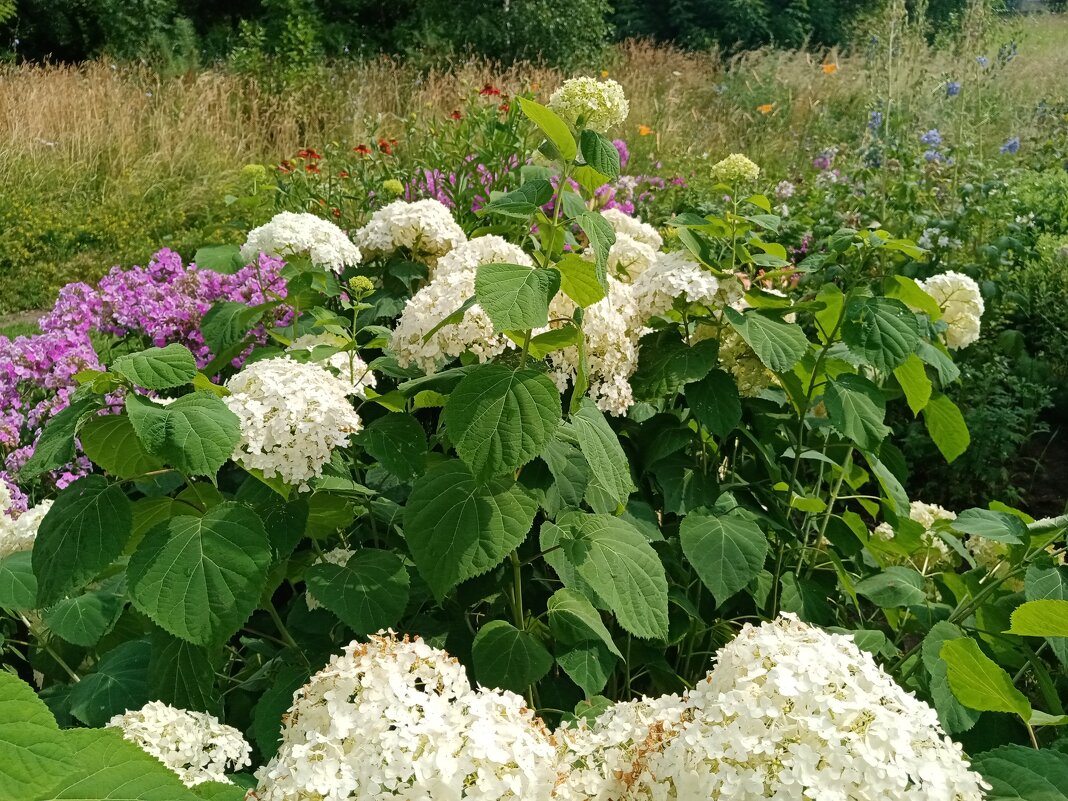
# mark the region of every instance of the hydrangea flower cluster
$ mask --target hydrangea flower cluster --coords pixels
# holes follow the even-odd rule
[[[261,470],[266,478],[278,477],[304,491],[312,478],[320,476],[334,449],[347,446],[350,435],[359,431],[363,425],[348,397],[355,392],[352,383],[339,378],[318,364],[298,362],[287,356],[254,362],[232,377],[226,385],[232,394],[222,399],[240,420],[241,437],[232,458],[244,467]]]
[[[934,299],[942,311],[942,320],[947,326],[944,336],[947,347],[954,350],[962,349],[978,340],[980,334],[981,318],[986,309],[979,286],[973,279],[962,273],[949,271],[918,282],[922,289]]]
[[[515,693],[472,689],[463,668],[455,659],[417,639],[399,639],[392,634],[371,637],[367,643],[354,642],[295,693],[277,755],[257,772],[259,801],[383,801],[400,797],[480,801],[549,801],[557,780],[555,748],[546,729]]]
[[[730,155],[713,165],[710,171],[711,177],[715,180],[730,184],[746,181],[755,181],[759,176],[761,171],[759,166],[742,154],[735,153]]]
[[[617,82],[610,79],[599,81],[591,77],[579,77],[565,81],[551,96],[548,107],[573,125],[581,125],[589,129],[603,133],[625,121],[629,113],[629,105],[622,86]]]
[[[986,784],[969,767],[960,747],[943,733],[934,709],[897,685],[849,636],[827,633],[785,613],[776,622],[745,626],[736,638],[717,653],[715,668],[688,694],[687,720],[660,752],[648,756],[648,798],[680,800],[698,798],[749,801],[771,798],[818,798],[822,801],[908,801],[919,797],[933,801],[981,801]]]
[[[251,764],[250,759],[251,748],[236,728],[223,724],[212,715],[175,708],[158,701],[152,701],[140,709],[115,716],[107,723],[107,727],[121,729],[123,737],[157,759],[178,776],[188,788],[206,782],[232,783],[225,774],[227,769],[234,771]]]
[[[458,323],[443,326],[428,338],[427,334],[444,319],[459,309],[464,302],[475,294],[475,280],[478,267],[485,264],[504,263],[533,267],[531,258],[519,248],[493,234],[462,243],[440,259],[432,275],[432,280],[412,297],[406,305],[391,338],[390,350],[402,366],[415,365],[430,374],[444,361],[470,350],[482,363],[514,346],[510,340],[494,331],[490,317],[476,304],[469,309]]]
[[[26,509],[24,499],[16,494],[4,479],[0,479],[0,559],[13,553],[32,550],[39,526],[51,507],[52,501],[47,499],[32,508]]]
[[[606,221],[610,224],[617,235],[623,234],[640,243],[650,247],[655,251],[660,250],[663,246],[663,239],[657,230],[652,226],[644,222],[638,217],[631,216],[618,209],[612,208],[605,208],[600,212]]]
[[[453,218],[448,208],[436,199],[425,199],[412,202],[397,200],[374,212],[367,224],[357,231],[354,238],[360,249],[369,257],[387,256],[402,248],[407,249],[413,256],[427,258],[432,260],[442,256],[466,240],[465,234]]]
[[[719,280],[685,253],[678,251],[658,254],[654,263],[645,270],[634,284],[634,301],[643,320],[647,320],[654,316],[661,315],[670,310],[675,300],[681,298],[688,302],[711,306],[718,303],[722,299]]]
[[[331,334],[305,334],[294,340],[287,349],[288,353],[303,352],[314,353],[317,348],[326,348],[330,354],[324,359],[314,362],[330,369],[332,372],[351,386],[350,394],[362,399],[367,399],[367,390],[377,386],[377,378],[366,363],[355,350],[341,350],[346,344],[341,338]]]
[[[932,570],[953,567],[957,562],[956,554],[939,535],[937,529],[940,522],[950,522],[956,519],[956,514],[936,504],[930,504],[920,501],[910,502],[909,518],[924,527],[919,547],[905,559],[922,573]],[[874,537],[884,541],[892,541],[895,537],[894,529],[887,521],[876,526],[872,533]]]
[[[243,259],[252,262],[261,254],[279,258],[306,257],[315,265],[339,273],[348,267],[353,267],[361,263],[361,253],[344,232],[334,223],[310,213],[296,213],[283,211],[273,217],[269,222],[250,231],[240,252]]]

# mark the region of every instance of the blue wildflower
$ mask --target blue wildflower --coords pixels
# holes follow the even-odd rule
[[[980,67],[985,68],[989,65],[989,59],[984,55],[982,55],[975,58]]]
[[[958,96],[961,91],[961,83],[954,81],[949,81],[946,85],[946,92],[948,97]]]
[[[883,115],[880,111],[872,110],[869,115],[868,128],[873,131],[877,131],[882,126],[883,120]]]
[[[937,146],[942,144],[942,137],[940,133],[937,129],[931,129],[920,136],[920,143],[931,146]]]
[[[1015,154],[1019,151],[1020,145],[1020,141],[1019,137],[1015,136],[1005,142],[999,149],[1002,154]]]
[[[938,151],[934,149],[930,149],[925,152],[924,155],[925,160],[929,162],[940,162],[942,159],[942,154]]]

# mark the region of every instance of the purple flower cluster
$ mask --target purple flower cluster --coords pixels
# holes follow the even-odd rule
[[[518,157],[513,156],[499,168],[493,168],[483,163],[474,163],[476,157],[472,154],[466,157],[464,168],[459,172],[451,172],[446,175],[440,168],[424,169],[405,185],[404,199],[410,201],[429,198],[437,200],[454,211],[462,201],[464,192],[475,192],[470,199],[470,211],[476,212],[489,202],[491,192],[502,188],[506,178],[519,167]]]
[[[168,248],[158,251],[146,267],[114,268],[93,288],[83,283],[69,284],[62,289],[53,308],[39,323],[44,332],[96,332],[119,336],[140,335],[156,346],[177,343],[187,346],[194,354],[200,367],[206,365],[213,357],[199,329],[201,319],[214,303],[221,301],[241,302],[251,306],[286,297],[286,286],[281,274],[284,261],[261,254],[257,262],[229,275],[198,268],[195,264],[183,265],[180,255]],[[280,323],[289,310],[282,308],[276,321]]]
[[[229,276],[191,264],[183,265],[179,254],[165,248],[157,253],[147,267],[114,268],[94,288],[81,282],[64,286],[52,310],[39,321],[40,334],[10,338],[0,336],[0,452],[5,470],[15,473],[28,461],[47,420],[68,406],[77,385],[75,376],[84,370],[103,369],[91,336],[136,336],[157,347],[176,342],[190,348],[203,368],[213,357],[199,329],[202,318],[214,303],[225,300],[255,305],[287,296],[281,260],[261,255],[258,261]],[[90,470],[91,464],[82,456],[50,476],[60,489]],[[292,311],[280,305],[271,323],[285,325]],[[14,485],[8,476],[0,471],[0,479]],[[261,340],[266,338],[265,329],[258,332]]]

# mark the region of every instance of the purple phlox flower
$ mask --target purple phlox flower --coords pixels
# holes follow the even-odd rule
[[[620,159],[620,168],[625,169],[629,161],[629,150],[624,140],[616,139],[612,141],[612,143],[618,152]]]
[[[824,150],[815,157],[812,162],[813,167],[818,170],[823,171],[832,169],[837,152],[837,148],[832,147]]]

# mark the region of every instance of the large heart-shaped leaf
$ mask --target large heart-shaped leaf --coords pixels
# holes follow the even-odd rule
[[[545,327],[548,323],[548,313],[549,303],[559,290],[561,275],[558,271],[550,269],[533,269],[522,265],[506,264],[487,264],[478,268],[476,279],[476,297],[479,304],[490,318],[496,331],[522,331]]]
[[[232,455],[240,439],[239,418],[211,391],[200,391],[179,398],[168,406],[161,406],[144,397],[132,394],[127,397],[126,408],[131,422],[146,450],[186,474],[213,476]]]
[[[888,374],[905,362],[909,355],[913,354],[920,340],[918,324],[915,313],[899,300],[883,297],[856,297],[846,302],[845,317],[842,327],[843,340],[852,352],[863,358],[874,367]]]
[[[808,349],[809,343],[803,331],[798,325],[781,321],[765,315],[753,309],[743,314],[727,306],[724,311],[729,323],[754,351],[762,363],[775,373],[784,373],[790,371],[797,363]]]
[[[362,549],[350,558],[344,566],[325,562],[314,565],[307,571],[306,578],[310,592],[322,605],[335,614],[358,635],[366,635],[396,625],[407,605],[409,594],[409,577],[403,562],[396,554],[380,549]]]
[[[477,634],[472,645],[472,656],[476,678],[480,684],[486,687],[522,692],[547,674],[553,663],[552,657],[541,642],[528,633],[503,620],[493,620],[484,625]]]
[[[111,370],[127,379],[136,386],[152,390],[158,390],[182,386],[191,382],[197,372],[196,361],[188,348],[179,344],[171,344],[164,347],[155,347],[122,356],[116,359],[112,365]]]
[[[713,515],[693,511],[683,519],[679,534],[683,552],[705,585],[713,594],[717,603],[721,604],[748,584],[763,568],[769,546],[765,534],[753,521],[736,515]]]

